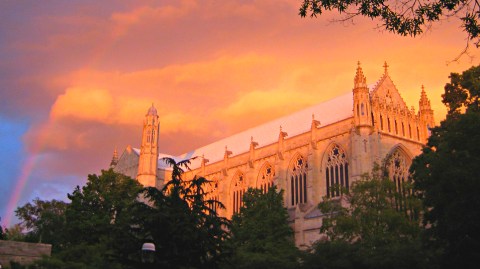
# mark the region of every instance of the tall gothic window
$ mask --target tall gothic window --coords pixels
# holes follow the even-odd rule
[[[388,132],[391,132],[390,119],[388,116],[387,118]]]
[[[233,213],[239,213],[241,208],[243,204],[243,196],[245,192],[246,188],[245,186],[246,186],[244,177],[243,173],[239,172],[237,172],[233,179],[232,192],[232,201]]]
[[[273,186],[273,180],[275,176],[275,172],[273,168],[270,164],[266,163],[262,168],[260,171],[257,181],[257,188],[261,189],[263,193],[267,192],[269,188]]]
[[[216,212],[219,208],[218,207],[219,196],[218,191],[218,181],[215,179],[214,179],[210,181],[208,185],[208,191],[206,197],[206,201],[210,200],[211,202],[208,206],[210,209]]]
[[[403,121],[401,127],[402,125],[402,136],[406,137],[405,136],[405,131],[404,124]]]
[[[380,125],[382,132],[383,130],[383,118],[381,114],[380,116]]]
[[[395,134],[399,135],[398,134],[397,122],[395,119],[394,122]]]
[[[364,105],[362,102],[361,107],[361,114],[363,117],[364,113]]]
[[[408,175],[409,163],[406,156],[398,149],[392,153],[389,158],[387,162],[387,168],[388,174],[390,178],[394,183],[395,187],[395,191],[399,194],[396,196],[395,205],[398,210],[407,211],[407,200],[406,198],[408,194],[405,185],[408,179]]]
[[[409,137],[411,140],[412,136],[411,125],[409,124],[408,126],[409,130]]]
[[[348,163],[345,152],[337,145],[335,145],[328,154],[325,171],[326,186],[327,192],[327,197],[333,197],[340,196],[344,191],[348,192],[349,188],[349,178]]]
[[[290,170],[290,203],[292,207],[300,203],[307,203],[307,174],[308,164],[302,156],[298,155],[293,161]]]

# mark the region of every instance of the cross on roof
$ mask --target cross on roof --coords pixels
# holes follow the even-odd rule
[[[388,74],[388,67],[389,67],[386,61],[385,61],[383,66],[385,70],[384,73],[385,75]]]

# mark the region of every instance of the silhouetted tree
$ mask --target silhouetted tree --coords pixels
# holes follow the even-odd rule
[[[170,158],[163,158],[172,168],[172,178],[161,191],[155,188],[146,188],[144,195],[146,204],[138,205],[136,217],[136,225],[139,229],[138,233],[142,235],[145,240],[153,241],[156,246],[156,265],[165,268],[217,268],[219,263],[226,257],[223,248],[225,240],[229,235],[228,231],[230,223],[227,219],[219,216],[213,208],[223,209],[223,205],[219,201],[207,199],[205,187],[210,182],[202,177],[195,177],[189,181],[183,178],[184,170],[188,168],[189,160],[178,162]]]
[[[478,172],[480,165],[480,112],[479,108],[480,86],[480,66],[470,68],[461,74],[452,73],[450,77],[451,82],[446,85],[443,101],[449,109],[446,119],[441,122],[440,126],[432,129],[432,133],[422,154],[415,158],[411,167],[411,171],[417,192],[423,199],[426,209],[424,217],[424,226],[427,231],[427,243],[444,253],[441,263],[444,268],[476,268],[480,262],[480,191],[480,177]]]
[[[283,204],[283,190],[277,192],[275,186],[268,189],[266,193],[259,189],[248,189],[243,198],[243,203],[239,213],[234,215],[232,221],[232,236],[229,242],[234,254],[229,264],[232,268],[298,268],[299,251],[296,247],[294,242],[293,231],[288,222],[288,213]]]

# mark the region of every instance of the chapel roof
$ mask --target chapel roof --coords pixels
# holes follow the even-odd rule
[[[175,157],[175,159],[181,160],[191,158],[197,156],[203,156],[212,163],[223,160],[226,148],[234,155],[242,154],[249,151],[251,141],[257,141],[259,148],[277,142],[281,126],[283,132],[286,132],[291,137],[310,131],[312,120],[312,115],[324,126],[349,118],[353,116],[353,92],[348,93],[293,113],[289,115],[282,117],[233,135],[217,141],[208,145],[198,148]],[[192,160],[191,166],[192,170],[201,166],[201,158]],[[165,166],[163,161],[159,160],[159,165]]]

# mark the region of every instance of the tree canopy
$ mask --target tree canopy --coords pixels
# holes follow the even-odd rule
[[[407,210],[398,210],[396,203],[400,201],[401,193],[396,192],[394,183],[377,166],[371,174],[365,175],[359,180],[353,183],[348,193],[340,198],[326,198],[319,204],[319,208],[324,215],[322,222],[321,231],[326,237],[315,244],[312,248],[312,253],[305,258],[305,268],[324,268],[419,268],[423,266],[424,258],[421,254],[421,246],[419,236],[421,231],[417,214],[420,210],[420,202],[414,196],[401,197],[402,201],[407,200]],[[405,186],[407,194],[409,189],[409,185]]]
[[[234,254],[230,262],[234,268],[296,268],[300,265],[297,262],[299,252],[295,245],[293,235],[293,231],[288,222],[288,214],[286,209],[283,204],[283,190],[277,192],[275,187],[271,187],[265,194],[259,189],[248,189],[243,198],[243,205],[240,209],[239,213],[234,215],[232,221],[232,237],[229,243],[233,250]]]
[[[407,0],[403,1],[395,0],[304,0],[298,13],[303,17],[308,15],[315,17],[327,11],[335,10],[346,16],[342,20],[349,20],[360,15],[372,19],[379,19],[385,29],[391,32],[405,36],[416,36],[422,33],[429,28],[432,23],[448,18],[455,17],[461,20],[463,29],[466,33],[469,40],[473,41],[477,47],[480,45],[480,26],[478,21],[480,14],[480,4],[475,0]]]
[[[480,72],[480,67],[476,66],[460,74],[451,73],[451,82],[446,85],[442,101],[448,106],[449,110],[446,120],[442,121],[440,126],[432,129],[432,134],[422,154],[416,157],[412,163],[411,170],[417,192],[423,199],[426,209],[424,217],[424,226],[427,232],[427,243],[431,244],[443,252],[442,264],[446,268],[474,268],[480,263],[480,220],[480,178],[478,171],[480,163],[480,114],[478,101],[480,84],[479,78]]]
[[[183,178],[184,169],[188,169],[189,159],[178,163],[169,157],[164,159],[172,168],[172,178],[161,190],[154,188],[146,188],[143,194],[147,203],[138,205],[134,222],[138,229],[137,234],[145,241],[152,241],[156,246],[156,256],[155,265],[164,268],[217,268],[226,255],[223,249],[225,240],[229,235],[230,222],[226,218],[220,217],[215,209],[224,209],[223,205],[218,201],[208,198],[207,185],[211,183],[203,177],[195,177],[189,181]]]
[[[57,200],[45,201],[35,198],[30,204],[30,202],[21,207],[17,208],[15,212],[17,217],[21,220],[21,225],[27,230],[26,241],[52,244],[55,251],[61,244],[62,233],[65,227],[65,213],[67,205],[65,202]]]

